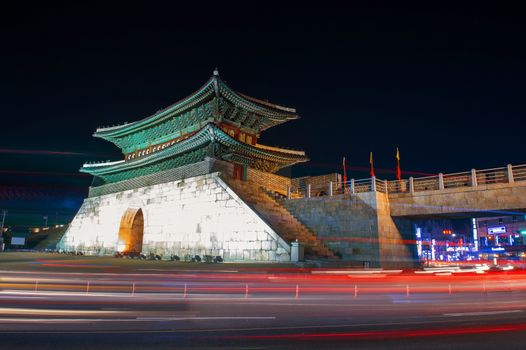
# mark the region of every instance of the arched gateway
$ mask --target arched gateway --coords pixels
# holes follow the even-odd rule
[[[85,163],[80,171],[95,176],[88,197],[74,219],[60,246],[63,250],[114,253],[117,229],[118,233],[117,251],[122,252],[135,252],[154,253],[162,256],[213,255],[232,261],[290,261],[290,239],[296,239],[296,228],[291,230],[267,223],[281,220],[281,211],[269,211],[269,215],[277,215],[272,221],[265,219],[242,198],[256,198],[272,208],[276,205],[266,193],[279,190],[283,196],[292,185],[292,180],[275,175],[278,170],[309,160],[304,152],[264,145],[258,139],[266,130],[299,117],[294,108],[282,106],[241,94],[229,87],[219,76],[219,72],[215,70],[209,80],[193,94],[140,120],[116,126],[98,128],[93,135],[116,145],[122,151],[123,159],[95,164]],[[148,211],[147,235],[143,245],[144,210]],[[116,208],[123,208],[119,229],[119,217],[114,215]],[[248,192],[253,188],[260,192],[260,186],[267,188],[261,193]],[[258,186],[246,185],[246,181],[255,182]]]
[[[142,209],[134,209],[130,208],[125,211],[122,217],[119,230],[119,235],[118,248],[119,252],[131,252],[140,253],[142,250],[143,239],[144,221]]]

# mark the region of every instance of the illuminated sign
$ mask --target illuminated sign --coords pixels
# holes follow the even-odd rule
[[[422,240],[421,229],[422,228],[418,227],[416,229],[416,234],[417,250],[418,256],[421,257],[422,255]]]
[[[496,227],[489,227],[488,230],[488,234],[495,234],[506,233],[506,226],[498,226]]]
[[[452,234],[452,230],[446,229],[441,233],[448,235],[446,234]]]
[[[490,249],[493,251],[505,251],[505,248],[501,247],[497,247],[497,248],[494,247]]]
[[[12,237],[11,240],[11,245],[24,245],[25,243],[25,238],[23,237]]]

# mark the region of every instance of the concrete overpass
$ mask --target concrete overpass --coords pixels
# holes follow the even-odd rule
[[[310,185],[297,189],[289,189],[290,197],[282,203],[297,219],[310,229],[332,249],[338,252],[347,260],[366,261],[385,266],[410,264],[415,258],[413,226],[411,220],[419,218],[458,217],[469,217],[495,215],[511,215],[526,210],[526,165],[508,166],[500,168],[477,170],[457,173],[390,181],[373,178],[357,180],[353,179],[347,183],[331,182],[326,185],[325,196],[313,197]]]
[[[387,186],[391,217],[452,216],[478,216],[492,214],[513,214],[517,212],[526,211],[526,165],[515,166],[509,165],[507,167],[482,170],[473,170],[469,172],[450,174],[441,174],[429,177],[404,180],[401,186],[394,181],[388,181]]]

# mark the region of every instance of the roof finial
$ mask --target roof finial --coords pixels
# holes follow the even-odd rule
[[[217,67],[216,67],[213,72],[214,77],[215,76],[219,76],[219,72]]]

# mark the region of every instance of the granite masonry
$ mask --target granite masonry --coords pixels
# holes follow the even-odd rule
[[[406,242],[411,239],[412,234],[410,221],[403,219],[394,219],[390,216],[388,195],[378,192],[366,192],[362,193],[295,199],[282,202],[285,207],[306,226],[314,232],[330,248],[344,260],[360,265],[375,267],[379,266],[388,267],[393,266],[398,267],[413,266],[415,261],[411,245]]]
[[[177,255],[182,258],[187,255],[205,255],[220,256],[226,261],[290,261],[290,244],[286,242],[232,191],[216,172],[209,174],[87,198],[57,248],[70,251],[83,251],[89,254],[111,254],[119,249],[119,228],[123,223],[123,216],[126,212],[141,210],[144,223],[142,250],[145,254],[154,253],[162,256]]]

